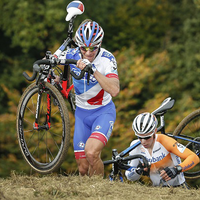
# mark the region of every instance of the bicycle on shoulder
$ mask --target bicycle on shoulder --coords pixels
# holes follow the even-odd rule
[[[89,64],[81,71],[80,75],[76,75],[73,71],[70,71],[69,63],[76,65],[77,60],[69,59],[60,59],[58,58],[64,49],[67,49],[75,45],[72,38],[74,19],[85,11],[83,5],[77,8],[75,4],[80,2],[71,2],[67,8],[68,14],[65,21],[69,21],[68,36],[67,38],[57,51],[52,55],[50,51],[46,52],[45,59],[37,60],[33,65],[33,73],[31,77],[25,72],[23,74],[28,81],[32,81],[37,80],[35,82],[28,86],[21,96],[18,107],[16,125],[19,145],[23,156],[30,167],[37,172],[43,174],[47,174],[57,170],[65,159],[70,143],[70,121],[68,109],[65,102],[66,99],[71,106],[72,111],[75,112],[75,107],[72,90],[73,88],[73,84],[71,84],[71,78],[70,74],[75,78],[80,80],[87,72],[88,82],[92,73],[93,73],[91,64]],[[55,82],[55,70],[59,74],[60,82]],[[61,71],[60,65],[64,65],[64,69]]]

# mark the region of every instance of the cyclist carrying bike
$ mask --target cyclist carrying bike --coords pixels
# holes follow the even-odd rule
[[[143,175],[149,176],[154,186],[183,186],[187,187],[184,176],[183,172],[188,170],[192,168],[199,163],[199,157],[194,153],[190,150],[172,138],[167,136],[163,134],[157,134],[157,125],[158,123],[156,117],[152,114],[147,112],[137,115],[133,122],[132,127],[138,139],[131,142],[131,146],[139,140],[141,144],[131,151],[130,155],[140,154],[146,157],[151,163],[150,169],[144,168],[142,164],[139,159],[131,160],[129,164],[131,168],[125,172],[125,174],[128,180],[136,181]],[[183,162],[180,162],[182,158]]]
[[[101,152],[108,141],[111,134],[116,117],[116,113],[115,106],[112,100],[119,92],[119,80],[117,70],[117,65],[115,57],[110,52],[103,48],[101,48],[104,32],[101,26],[97,22],[90,20],[86,20],[81,23],[75,35],[75,43],[77,44],[78,48],[66,50],[62,53],[61,58],[74,59],[78,60],[76,65],[70,65],[72,71],[79,75],[80,71],[84,69],[88,63],[92,63],[93,74],[90,78],[89,84],[87,84],[87,74],[80,80],[73,79],[76,97],[75,126],[74,137],[73,141],[75,156],[78,166],[80,175],[104,175],[104,166],[100,156]]]

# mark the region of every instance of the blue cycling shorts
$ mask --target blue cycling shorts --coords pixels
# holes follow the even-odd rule
[[[113,128],[114,123],[116,119],[116,111],[114,103],[111,101],[110,103],[102,107],[95,109],[89,110],[83,109],[79,107],[76,107],[75,116],[75,128],[73,141],[75,156],[76,160],[77,159],[85,158],[85,154],[84,150],[86,142],[89,138],[94,138],[101,141],[104,145],[106,145],[111,135]]]

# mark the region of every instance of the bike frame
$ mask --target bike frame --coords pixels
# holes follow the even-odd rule
[[[42,126],[39,126],[38,122],[39,110],[40,110],[41,94],[40,89],[42,89],[42,87],[43,86],[39,85],[38,97],[37,102],[37,107],[36,111],[35,120],[34,129],[38,130],[45,129],[49,129],[51,126],[50,118],[51,112],[51,99],[49,94],[47,94],[47,104],[46,121],[46,125]],[[68,65],[64,65],[63,77],[62,82],[62,87],[59,87],[61,93],[64,98],[69,100],[73,112],[74,112],[74,108],[70,99],[68,98],[71,90],[75,87],[74,86],[72,83],[70,86],[70,74],[69,63]],[[74,20],[76,17],[75,15],[69,22],[68,32],[68,36],[67,38],[59,48],[53,55],[56,58],[58,58],[62,52],[66,49],[70,48],[72,43],[74,44],[73,39],[72,41],[73,28]],[[47,82],[51,83],[52,77],[50,74],[47,79]],[[49,56],[49,52],[47,52],[46,55],[47,58]]]
[[[75,15],[69,22],[68,32],[68,36],[67,38],[59,48],[54,54],[54,55],[57,59],[61,53],[66,49],[70,48],[71,46],[71,44],[73,44],[75,45],[74,41],[72,39],[73,35],[73,31],[74,21],[76,17]],[[65,64],[64,69],[62,84],[62,88],[60,92],[62,93],[63,97],[65,97],[67,99],[71,90],[74,88],[74,85],[69,85],[70,76],[69,69],[70,66]]]

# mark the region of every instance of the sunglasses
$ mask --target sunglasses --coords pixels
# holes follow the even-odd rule
[[[141,140],[143,140],[141,139],[147,140],[151,138],[153,136],[149,136],[147,137],[143,137],[145,138],[139,137],[137,138]]]
[[[86,52],[87,51],[89,50],[91,52],[95,51],[99,48],[95,46],[91,47],[85,47],[83,46],[79,48],[81,49],[81,50]]]

